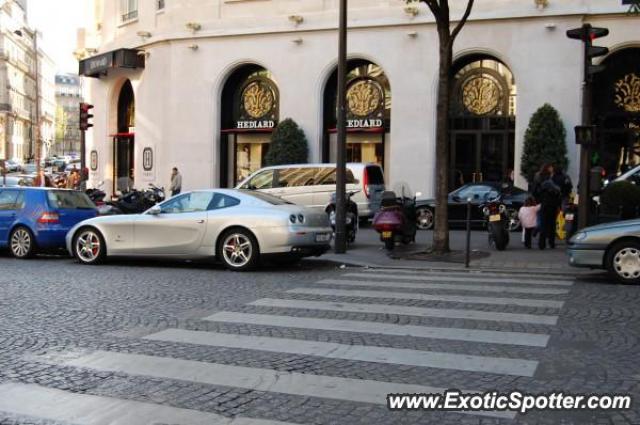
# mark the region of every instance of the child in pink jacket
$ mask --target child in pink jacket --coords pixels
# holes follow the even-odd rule
[[[538,224],[537,216],[540,209],[540,205],[536,205],[535,199],[532,197],[528,197],[524,205],[519,209],[518,215],[524,234],[524,244],[526,248],[531,249],[531,243],[532,235]]]

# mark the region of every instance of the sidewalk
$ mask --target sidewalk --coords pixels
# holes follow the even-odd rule
[[[506,250],[501,252],[489,247],[486,230],[472,230],[471,239],[471,249],[482,252],[489,255],[482,258],[472,259],[469,270],[489,270],[511,272],[579,275],[593,273],[589,270],[574,268],[568,265],[564,242],[559,241],[555,249],[540,250],[536,247],[531,249],[526,249],[521,242],[521,234],[517,232],[512,233],[510,243]],[[407,246],[397,245],[392,258],[385,249],[376,231],[367,227],[359,230],[355,244],[350,246],[346,254],[336,254],[331,251],[319,258],[341,264],[377,268],[442,269],[466,270],[463,263],[397,258],[410,256],[416,253],[425,251],[432,244],[432,231],[418,231],[416,243]],[[464,230],[451,230],[450,235],[450,246],[453,251],[464,251],[466,234]]]

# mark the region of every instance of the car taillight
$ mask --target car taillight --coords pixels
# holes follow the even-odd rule
[[[363,177],[363,187],[364,193],[367,199],[369,199],[370,195],[369,188],[369,183],[368,168],[365,167]]]
[[[54,224],[59,223],[59,216],[57,213],[51,212],[46,212],[41,215],[37,221],[38,223],[45,224]]]

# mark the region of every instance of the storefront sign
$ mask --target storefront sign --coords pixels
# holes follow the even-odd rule
[[[346,92],[347,108],[347,128],[356,129],[360,128],[364,129],[384,127],[384,107],[385,103],[384,92],[380,84],[375,80],[371,78],[359,78],[350,82]]]
[[[144,171],[151,171],[153,168],[153,151],[150,147],[146,147],[143,151],[143,167]]]
[[[96,150],[92,150],[90,154],[90,167],[91,171],[97,171],[98,167],[98,153]]]
[[[235,128],[240,129],[258,130],[265,129],[272,129],[277,125],[278,115],[278,92],[273,82],[267,78],[261,77],[248,80],[240,92],[240,97],[237,103],[240,106],[236,113],[236,123]]]
[[[120,49],[85,59],[79,62],[79,75],[98,78],[107,74],[109,69],[116,68],[126,68],[133,69],[145,67],[145,59],[144,55],[139,54],[139,51],[135,49]]]

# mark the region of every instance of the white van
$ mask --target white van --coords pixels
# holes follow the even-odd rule
[[[256,171],[236,186],[236,189],[247,189],[263,191],[282,198],[296,204],[324,210],[330,201],[331,194],[336,191],[336,164],[301,164],[266,167]],[[385,189],[383,170],[378,164],[354,163],[347,163],[347,191],[360,191],[351,198],[358,206],[358,215],[362,218],[373,217],[374,213],[379,209],[381,196]]]

